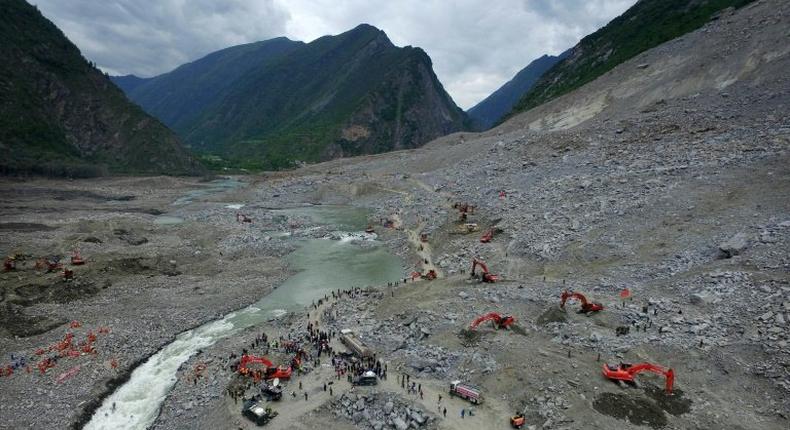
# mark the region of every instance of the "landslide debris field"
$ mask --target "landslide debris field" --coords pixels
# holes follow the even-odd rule
[[[371,286],[347,285],[358,290],[267,322],[202,349],[182,366],[152,428],[256,428],[240,413],[242,402],[228,391],[248,397],[261,392],[230,369],[244,348],[282,364],[294,355],[289,350],[252,344],[264,332],[270,340],[294,338],[312,355],[286,384],[283,399],[266,405],[279,413],[266,428],[408,429],[506,429],[514,412],[524,412],[528,429],[786,429],[790,424],[790,151],[788,5],[781,1],[759,1],[679,39],[642,54],[581,89],[483,134],[452,134],[418,150],[332,161],[291,172],[237,178],[239,186],[172,178],[116,178],[74,181],[2,182],[0,196],[0,252],[19,255],[16,271],[0,274],[2,367],[24,358],[33,367],[29,374],[22,365],[0,379],[0,428],[62,428],[84,424],[109,384],[185,330],[256,301],[292,273],[282,258],[295,249],[294,237],[338,239],[337,227],[316,224],[298,211],[277,211],[312,204],[367,207],[379,241],[404,260],[404,274],[437,270],[439,279]],[[327,333],[351,328],[389,369],[376,386],[354,387],[336,373],[327,354],[321,355],[304,338],[308,321]],[[674,393],[664,393],[664,377],[642,372],[633,384],[617,384],[602,377],[603,364],[651,362],[675,370]],[[36,350],[62,344],[67,332],[84,345],[91,330],[95,352],[63,358],[41,374]],[[73,267],[74,280],[34,268],[36,258],[55,255],[66,258],[78,247],[88,264]],[[479,406],[448,396],[447,387],[456,378],[479,386],[486,400]],[[470,333],[468,326],[477,316],[494,311],[517,318],[511,329],[496,330],[486,322]],[[574,299],[559,309],[560,295],[565,289],[581,292],[605,309],[585,316]],[[499,279],[495,284],[468,279],[473,257],[479,257]],[[469,233],[453,204],[463,202],[476,206],[464,222],[478,225]],[[663,86],[639,87],[641,73],[656,75]],[[401,387],[402,374],[418,384],[423,396]],[[637,81],[631,95],[615,89],[629,78]],[[184,220],[173,225],[154,222],[162,215]],[[488,244],[479,239],[489,228],[499,229]],[[346,351],[335,334],[328,344],[337,352]],[[253,223],[237,222],[236,212],[243,212]],[[722,49],[717,54],[704,47],[714,42]]]

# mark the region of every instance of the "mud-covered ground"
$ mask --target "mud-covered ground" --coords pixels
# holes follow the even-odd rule
[[[252,428],[226,390],[240,384],[228,361],[264,331],[271,337],[304,335],[307,312],[327,331],[353,328],[389,367],[389,377],[376,387],[354,388],[323,364],[287,383],[286,391],[298,394],[269,405],[279,413],[269,428],[381,428],[505,429],[513,412],[523,412],[530,429],[786,429],[790,424],[790,253],[790,133],[788,51],[776,34],[786,34],[788,5],[763,0],[681,39],[648,52],[579,91],[576,99],[612,82],[625,82],[637,70],[660,74],[662,86],[623,96],[610,88],[609,108],[572,129],[537,131],[530,113],[483,134],[453,134],[417,150],[328,162],[291,172],[241,178],[237,189],[183,178],[123,178],[77,181],[2,181],[0,197],[0,252],[19,255],[17,271],[1,274],[0,352],[7,365],[12,354],[30,357],[72,332],[79,342],[92,330],[109,327],[95,342],[96,353],[61,361],[44,375],[18,367],[12,376],[0,378],[0,428],[63,427],[77,423],[113,381],[180,332],[259,298],[288,274],[281,258],[293,249],[289,242],[261,232],[308,228],[309,221],[278,216],[271,209],[310,203],[355,205],[372,209],[371,221],[385,244],[413,270],[437,269],[439,280],[384,286],[273,321],[207,347],[182,367],[154,428]],[[662,376],[640,373],[635,385],[618,385],[602,377],[603,364],[652,362],[675,370],[674,394],[666,395]],[[77,246],[88,260],[69,282],[33,267],[36,257],[68,254]],[[447,395],[447,384],[456,378],[481,386],[486,401],[477,407]],[[578,301],[559,309],[560,294],[565,289],[582,292],[605,309],[592,315],[577,314]],[[467,327],[479,315],[493,311],[516,317],[516,327],[497,331],[485,324],[472,333]],[[473,256],[481,257],[500,281],[486,285],[468,279]],[[702,38],[729,46],[717,56],[707,52],[682,56]],[[705,54],[701,75],[672,76],[673,65],[696,61]],[[459,201],[477,206],[467,221],[478,226],[469,234],[452,205]],[[243,203],[257,229],[236,222],[233,203]],[[399,377],[404,374],[421,385],[423,398],[400,387]],[[730,71],[723,63],[746,55],[748,67]],[[193,190],[214,187],[187,204],[181,198]],[[185,221],[171,226],[153,223],[161,215]],[[192,375],[198,362],[206,365],[205,377],[196,382]],[[489,228],[497,228],[491,243],[480,243],[480,235]],[[733,73],[722,83],[703,74],[709,72]],[[645,105],[627,104],[641,94],[653,101]],[[275,362],[289,357],[282,351],[271,352]],[[622,301],[619,294],[627,288],[632,296]],[[421,250],[420,233],[429,234]],[[83,326],[70,330],[73,319]]]

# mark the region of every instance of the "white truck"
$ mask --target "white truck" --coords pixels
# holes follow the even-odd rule
[[[483,398],[480,388],[470,384],[464,383],[459,380],[451,381],[449,392],[450,395],[457,396],[467,400],[473,404],[479,404],[483,402]]]

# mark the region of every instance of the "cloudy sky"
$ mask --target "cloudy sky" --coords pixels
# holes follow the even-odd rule
[[[635,0],[30,0],[81,49],[83,55],[111,74],[133,74],[146,77],[162,73],[221,48],[285,35],[294,40],[310,41],[323,35],[340,33],[365,22],[384,30],[397,46],[411,45],[423,48],[432,58],[437,75],[458,105],[465,109],[474,105],[500,86],[532,60],[544,54],[558,54],[626,10]]]

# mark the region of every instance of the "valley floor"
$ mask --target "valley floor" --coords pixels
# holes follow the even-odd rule
[[[440,279],[374,286],[274,320],[207,347],[182,366],[153,428],[253,428],[229,393],[246,385],[228,367],[263,331],[270,339],[303,337],[308,319],[330,333],[351,327],[388,367],[388,377],[379,386],[352,388],[344,378],[338,379],[326,356],[287,383],[285,398],[270,405],[280,413],[267,428],[380,428],[505,429],[514,411],[524,411],[528,428],[539,429],[787,429],[790,421],[790,132],[788,56],[786,51],[758,78],[659,101],[637,108],[610,109],[572,129],[538,132],[516,119],[487,133],[448,135],[421,149],[332,161],[288,172],[209,183],[173,178],[115,178],[75,181],[0,181],[0,253],[20,253],[16,271],[0,274],[0,355],[4,367],[24,355],[31,372],[22,365],[0,380],[0,428],[80,427],[104,394],[135,366],[183,331],[255,301],[292,273],[283,260],[295,247],[285,236],[323,237],[333,231],[297,214],[284,217],[275,210],[310,203],[367,207],[380,240],[405,262],[404,279],[413,271],[438,270]],[[654,362],[675,369],[675,392],[667,397],[660,377],[640,374],[637,386],[618,386],[601,376],[602,363]],[[93,329],[95,352],[63,360],[42,375],[35,366],[38,349],[58,344],[69,331],[81,343]],[[762,1],[713,25],[753,32],[784,19],[765,11],[774,3]],[[34,268],[34,259],[47,255],[67,256],[77,246],[89,262],[76,268],[73,282]],[[447,395],[447,385],[456,378],[480,386],[487,401],[477,407]],[[606,309],[590,316],[575,313],[577,301],[559,309],[560,294],[566,289],[582,292]],[[493,311],[516,317],[512,330],[466,329],[476,316]],[[480,257],[501,280],[487,285],[469,279],[472,257]],[[467,220],[479,229],[468,234],[453,203],[475,205]],[[400,387],[402,374],[421,385],[423,398]],[[234,204],[242,204],[253,225],[236,222]],[[495,228],[491,243],[480,243],[480,235]],[[269,355],[278,362],[290,356],[275,349]],[[207,365],[202,377],[194,378],[198,363]],[[420,233],[428,233],[428,246],[419,247]],[[632,297],[622,301],[619,294],[627,288]],[[334,335],[331,346],[343,350]]]

